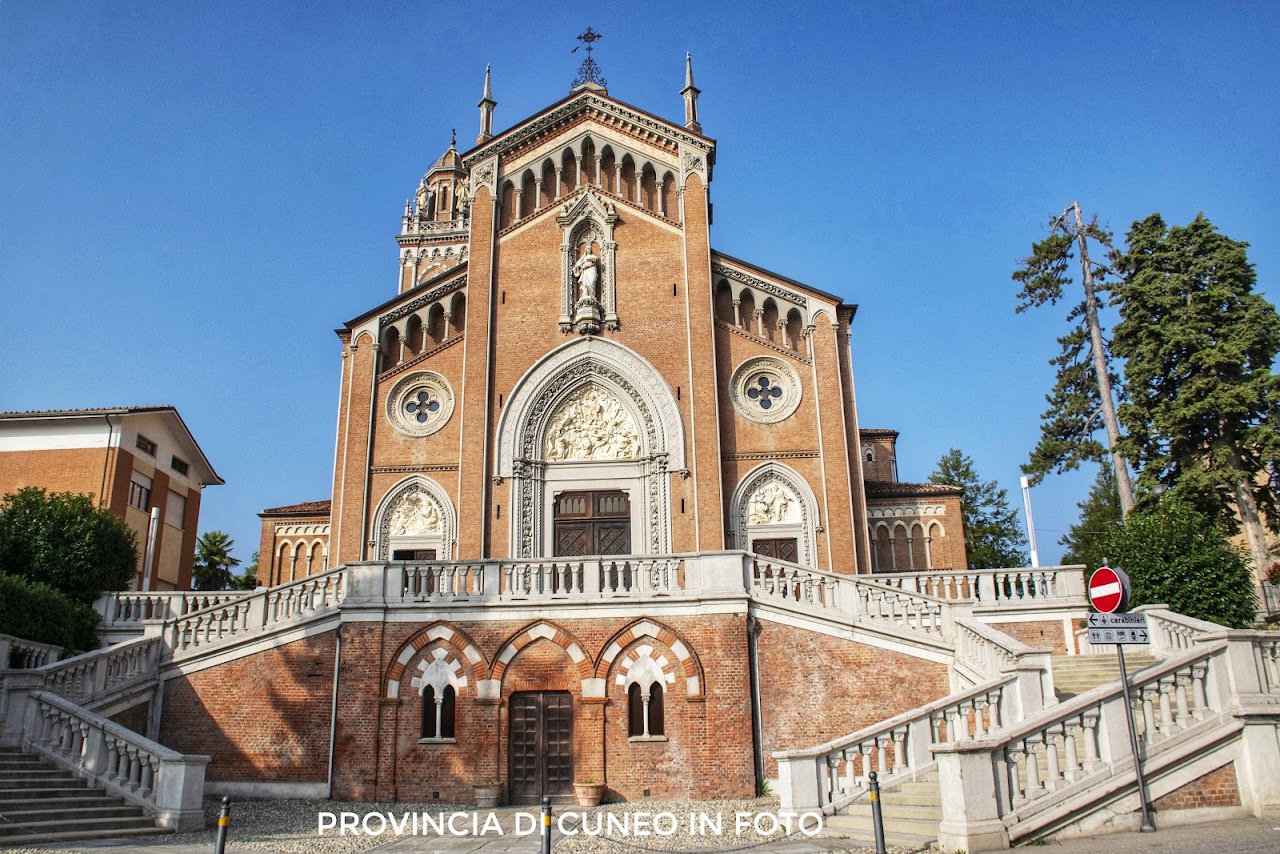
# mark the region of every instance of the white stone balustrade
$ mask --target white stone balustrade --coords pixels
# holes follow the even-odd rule
[[[254,632],[336,609],[347,593],[347,574],[345,566],[270,589],[262,589],[167,621],[162,628],[166,642],[174,657],[198,650],[232,637],[244,637]]]
[[[30,669],[42,667],[59,660],[63,652],[61,647],[18,638],[7,634],[0,634],[0,670],[11,669]]]
[[[811,748],[773,753],[778,764],[780,805],[783,810],[819,809],[830,814],[867,792],[869,772],[876,771],[881,785],[891,785],[920,773],[933,765],[932,747],[942,742],[981,737],[1004,726],[1000,715],[1006,693],[1016,681],[1014,675],[1006,675],[905,713],[852,734]]]
[[[1059,604],[1078,605],[1085,603],[1085,569],[1082,565],[1033,568],[949,570],[923,570],[906,573],[877,573],[871,577],[878,583],[948,601],[969,603],[981,608],[997,608],[1006,606]]]
[[[954,636],[954,612],[949,603],[934,597],[879,583],[879,576],[856,577],[855,614],[858,618],[876,622],[884,622],[928,633],[937,633],[946,637]]]
[[[1008,673],[1016,674],[1017,690],[1009,693],[1010,702],[1016,702],[1016,709],[1011,709],[1007,715],[1008,719],[1020,719],[1056,702],[1051,663],[1053,650],[1049,648],[1033,648],[977,620],[959,618],[956,622],[956,673],[973,684]]]
[[[156,591],[150,592],[123,591],[105,593],[95,601],[94,608],[103,617],[97,630],[107,643],[142,634],[145,621],[171,619],[248,596],[251,591]]]
[[[209,756],[180,754],[46,691],[37,690],[30,692],[24,707],[22,748],[40,753],[93,785],[101,785],[110,792],[144,808],[148,814],[154,815],[159,825],[181,831],[202,829],[204,825],[202,802],[205,768],[210,760]]]
[[[157,638],[138,638],[104,649],[95,650],[60,661],[54,662],[28,672],[35,678],[30,684],[45,689],[76,704],[92,706],[108,697],[117,695],[133,687],[155,682],[160,645]],[[12,679],[6,679],[6,693]]]

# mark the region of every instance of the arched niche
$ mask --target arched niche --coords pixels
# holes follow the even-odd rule
[[[575,490],[621,490],[629,496],[632,554],[665,554],[671,552],[669,472],[685,469],[683,426],[676,402],[664,378],[647,360],[621,344],[593,336],[571,341],[543,357],[517,383],[499,419],[495,479],[509,481],[511,554],[521,557],[545,557],[554,553],[550,537],[553,503],[557,494]],[[605,449],[565,434],[567,407],[581,407],[585,402],[589,411],[576,430],[597,430]]]
[[[417,474],[398,483],[387,492],[379,503],[374,515],[374,559],[389,560],[396,550],[435,550],[437,560],[452,560],[456,539],[457,524],[455,510],[447,494],[436,481]]]
[[[796,562],[810,567],[817,567],[817,547],[818,507],[812,491],[805,479],[790,467],[770,460],[757,466],[745,475],[734,490],[730,501],[731,527],[735,547],[753,552],[757,540],[795,539],[797,550]]]

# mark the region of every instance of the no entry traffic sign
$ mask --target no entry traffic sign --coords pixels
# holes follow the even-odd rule
[[[1104,566],[1099,568],[1091,575],[1088,585],[1088,591],[1091,603],[1099,612],[1108,613],[1123,612],[1127,607],[1130,589],[1129,580],[1126,574],[1121,570]]]

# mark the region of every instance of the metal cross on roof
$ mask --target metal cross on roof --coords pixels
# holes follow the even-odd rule
[[[571,90],[590,82],[603,87],[607,86],[607,81],[602,77],[599,67],[592,57],[593,43],[602,38],[602,34],[596,32],[589,26],[584,32],[575,38],[584,43],[573,49],[571,53],[576,52],[580,47],[586,46],[587,56],[579,68],[577,76],[571,84]]]

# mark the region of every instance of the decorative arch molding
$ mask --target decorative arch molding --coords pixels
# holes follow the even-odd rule
[[[738,483],[730,499],[731,530],[735,547],[750,551],[752,538],[763,536],[796,536],[798,549],[798,562],[803,565],[817,567],[817,536],[820,516],[816,499],[806,480],[792,468],[775,461],[767,461],[749,471]],[[796,507],[788,507],[782,516],[764,521],[757,515],[757,499],[780,495],[795,501]],[[778,516],[776,502],[766,501],[773,507],[772,514]]]
[[[641,619],[624,628],[610,639],[596,666],[596,677],[606,681],[614,663],[622,653],[641,640],[651,640],[664,645],[675,657],[685,680],[688,699],[701,699],[705,697],[705,680],[701,663],[690,645],[672,628],[648,619]]]
[[[547,640],[562,649],[575,664],[581,679],[586,680],[591,678],[594,670],[593,666],[582,645],[568,630],[545,621],[538,621],[512,636],[504,645],[493,662],[491,679],[500,683],[506,670],[521,650],[538,640]]]
[[[670,552],[669,471],[685,469],[683,425],[676,402],[663,376],[637,352],[615,342],[591,335],[562,345],[542,358],[518,381],[499,419],[495,479],[511,478],[510,531],[512,553],[520,557],[548,556],[551,504],[557,489],[602,487],[606,483],[629,492],[632,511],[634,553],[662,554]],[[635,426],[638,449],[625,459],[580,461],[549,461],[546,453],[549,428],[561,406],[591,385],[616,398]]]
[[[374,513],[374,555],[376,560],[387,560],[390,556],[392,539],[407,546],[436,547],[439,560],[452,560],[457,534],[457,522],[455,509],[445,490],[433,479],[420,475],[414,475],[397,483],[383,496]],[[428,518],[433,514],[438,521],[437,529],[433,531],[429,522],[419,533],[401,534],[392,531],[392,523],[405,500],[416,502]]]
[[[419,652],[435,642],[440,642],[452,648],[457,654],[452,659],[460,664],[459,656],[466,659],[477,681],[481,680],[486,672],[484,657],[469,636],[445,624],[436,624],[421,629],[402,644],[384,677],[384,698],[399,699],[406,667]],[[465,686],[468,682],[468,676],[449,665],[453,675],[455,688]],[[451,657],[447,653],[442,659],[447,660]],[[418,679],[425,675],[425,669]],[[420,686],[414,685],[415,690]]]

